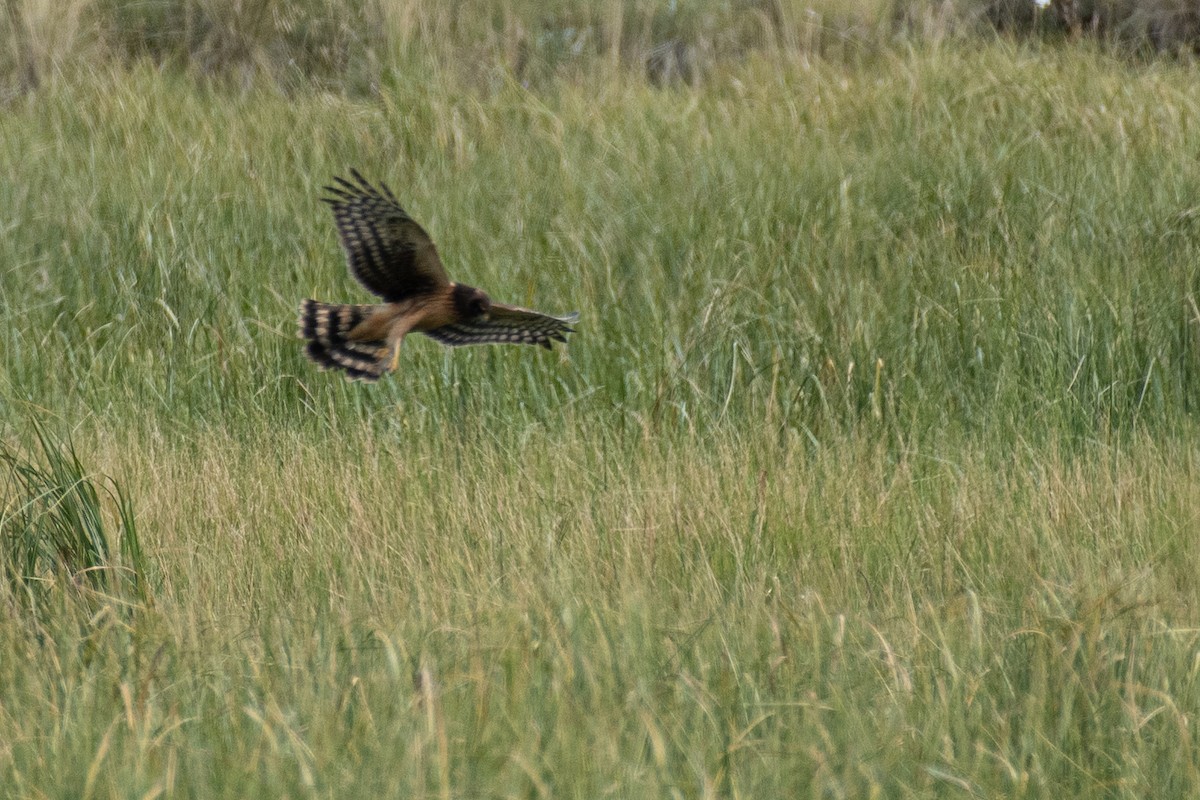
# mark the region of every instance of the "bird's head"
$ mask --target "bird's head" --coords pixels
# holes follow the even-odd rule
[[[456,285],[454,289],[453,300],[456,311],[465,318],[477,318],[487,315],[491,309],[491,301],[489,296],[480,289],[463,285]]]

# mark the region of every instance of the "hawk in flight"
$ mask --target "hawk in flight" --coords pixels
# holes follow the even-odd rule
[[[387,185],[373,186],[356,171],[351,169],[352,181],[335,176],[336,186],[324,187],[330,196],[322,198],[332,209],[351,274],[367,289],[382,298],[383,304],[325,304],[306,298],[300,305],[299,334],[307,342],[306,355],[321,368],[344,370],[348,379],[373,381],[397,368],[401,343],[406,334],[416,330],[448,346],[495,343],[537,344],[549,349],[553,341],[564,342],[578,314],[558,317],[492,301],[482,290],[450,281],[428,233],[403,210]]]

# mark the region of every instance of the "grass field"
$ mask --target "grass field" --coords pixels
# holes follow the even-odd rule
[[[1200,400],[1200,85],[1188,65],[1119,61],[1092,50],[953,43],[834,60],[749,57],[718,64],[698,85],[657,88],[619,68],[547,78],[537,85],[446,69],[391,74],[371,93],[234,89],[138,64],[56,76],[0,114],[0,419],[11,467],[44,463],[35,425],[73,449],[90,480],[113,479],[128,506],[99,493],[116,568],[143,567],[140,589],[37,562],[35,576],[6,566],[0,640],[0,794],[16,797],[734,797],[1188,797],[1200,793],[1200,562],[1197,404]],[[293,329],[299,299],[366,301],[345,268],[319,187],[351,166],[388,183],[437,240],[452,275],[505,301],[583,315],[568,349],[444,349],[423,338],[408,341],[398,373],[375,385],[349,384],[306,363]],[[0,531],[16,542],[38,498],[8,481]],[[120,521],[136,526],[142,556],[116,553]]]

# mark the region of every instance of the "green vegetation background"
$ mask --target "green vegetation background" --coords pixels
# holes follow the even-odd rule
[[[1092,43],[997,40],[918,14],[902,22],[862,3],[806,17],[798,7],[700,4],[707,13],[646,15],[612,2],[593,18],[511,4],[472,16],[415,3],[287,28],[289,6],[232,4],[224,18],[192,3],[96,8],[134,15],[104,28],[81,3],[67,47],[34,25],[38,3],[9,18],[13,87],[0,116],[0,414],[9,472],[0,501],[6,580],[0,589],[0,787],[15,797],[1046,797],[1184,797],[1200,791],[1193,723],[1200,708],[1200,499],[1196,443],[1200,334],[1200,87],[1186,58],[1145,60]],[[436,239],[453,276],[509,302],[583,314],[569,348],[447,350],[418,337],[406,344],[399,373],[376,385],[348,384],[304,361],[293,328],[299,299],[366,300],[345,270],[319,186],[351,166],[388,183]],[[45,546],[49,518],[138,534],[140,549]],[[94,581],[139,567],[140,582]],[[37,490],[60,477],[84,491]]]

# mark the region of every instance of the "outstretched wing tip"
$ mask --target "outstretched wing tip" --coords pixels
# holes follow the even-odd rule
[[[349,167],[348,177],[335,175],[320,199],[331,208],[338,233],[351,273],[365,288],[390,303],[442,287],[450,283],[429,234],[407,214],[387,185],[381,182],[373,185],[355,167]]]
[[[578,319],[578,313],[558,316],[546,314],[529,309],[493,303],[491,314],[480,318],[460,321],[422,332],[445,345],[454,346],[481,344],[513,344],[536,345],[546,349],[553,349],[553,342],[567,344],[567,335],[575,332],[566,322]]]

